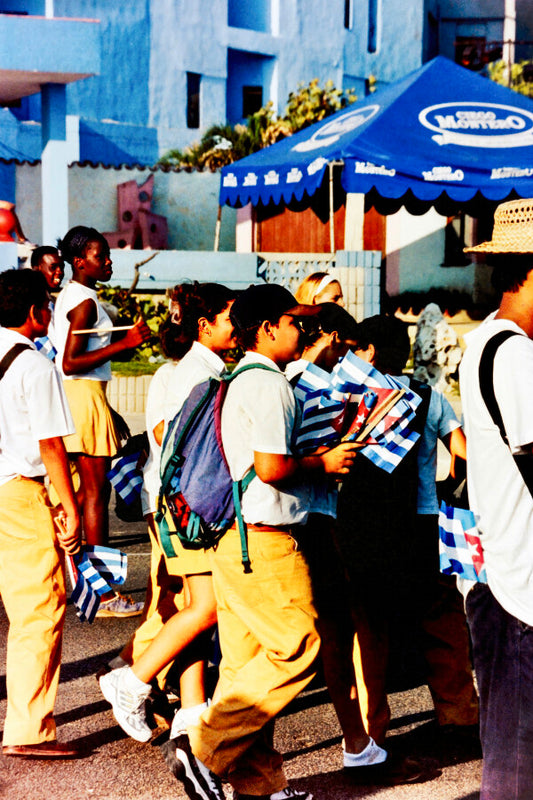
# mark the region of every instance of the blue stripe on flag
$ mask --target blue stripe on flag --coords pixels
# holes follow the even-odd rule
[[[73,558],[77,573],[77,581],[71,596],[73,602],[77,610],[77,614],[81,621],[93,621],[100,604],[100,596],[113,591],[109,583],[123,584],[127,575],[127,556],[117,549],[100,546],[84,545],[79,552]]]
[[[143,482],[143,473],[137,467],[140,456],[140,451],[117,459],[107,474],[107,476],[113,487],[127,504],[131,505],[140,495]]]

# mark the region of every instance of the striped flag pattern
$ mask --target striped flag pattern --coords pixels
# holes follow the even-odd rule
[[[487,582],[482,546],[480,536],[476,526],[475,516],[471,510],[449,506],[442,501],[439,514],[439,543],[440,571],[444,574],[455,574],[465,579],[483,583]]]
[[[127,573],[127,556],[119,550],[102,546],[96,546],[84,545],[79,552],[72,557],[73,562],[77,575],[76,584],[70,596],[76,608],[76,612],[81,621],[92,622],[99,608],[101,596],[113,591],[109,583],[120,584],[124,583]]]
[[[306,453],[322,445],[334,445],[340,441],[340,430],[344,414],[349,403],[355,403],[363,416],[368,402],[375,405],[394,390],[402,389],[405,393],[376,426],[365,440],[366,446],[360,451],[377,466],[391,473],[418,440],[419,434],[411,430],[410,425],[415,416],[421,398],[407,386],[388,375],[384,375],[350,351],[336,366],[332,372],[328,373],[312,364],[308,365],[302,374],[295,388],[295,395],[301,407],[301,421],[296,438],[295,446],[298,453]]]
[[[54,361],[57,355],[57,351],[52,342],[48,336],[46,336],[35,339],[34,342],[36,349],[52,361]]]
[[[139,451],[122,457],[116,460],[107,475],[113,487],[118,493],[127,505],[132,505],[140,495],[143,482],[143,471],[137,467],[141,454]]]

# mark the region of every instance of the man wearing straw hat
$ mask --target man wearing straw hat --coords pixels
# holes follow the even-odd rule
[[[501,296],[500,307],[467,337],[467,349],[460,368],[460,381],[467,440],[467,473],[470,505],[476,516],[481,536],[488,584],[477,583],[467,589],[466,607],[473,643],[473,654],[480,695],[480,719],[483,760],[481,800],[526,800],[532,797],[533,775],[533,495],[533,483],[528,477],[533,468],[533,198],[505,203],[497,207],[492,240],[464,251],[490,254],[489,263],[494,266],[493,281]]]

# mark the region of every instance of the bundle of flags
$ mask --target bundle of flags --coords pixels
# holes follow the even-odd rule
[[[421,398],[407,386],[392,376],[382,374],[370,364],[349,352],[329,374],[312,363],[307,366],[295,387],[295,394],[301,406],[301,420],[294,445],[297,453],[304,454],[312,451],[323,445],[332,446],[342,441],[357,441],[364,444],[360,452],[377,466],[391,473],[417,441],[420,435],[410,427]]]
[[[99,607],[101,596],[114,592],[109,583],[118,584],[123,584],[127,574],[127,556],[119,550],[102,546],[96,546],[84,545],[76,555],[67,558],[71,580],[74,587],[71,598],[76,608],[76,612],[81,621],[93,622]]]
[[[127,505],[131,505],[139,499],[143,482],[143,474],[142,470],[139,466],[139,460],[142,452],[138,451],[123,456],[117,459],[110,470],[108,471],[107,476],[113,487],[121,497]]]
[[[440,571],[444,574],[455,574],[465,579],[483,583],[487,582],[483,553],[480,537],[473,512],[468,509],[454,507],[442,502],[439,514],[439,545]]]

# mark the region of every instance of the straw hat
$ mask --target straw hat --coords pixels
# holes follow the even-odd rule
[[[494,226],[491,241],[485,242],[474,247],[464,248],[465,253],[527,253],[533,253],[533,198],[510,201],[499,205],[495,211]]]

